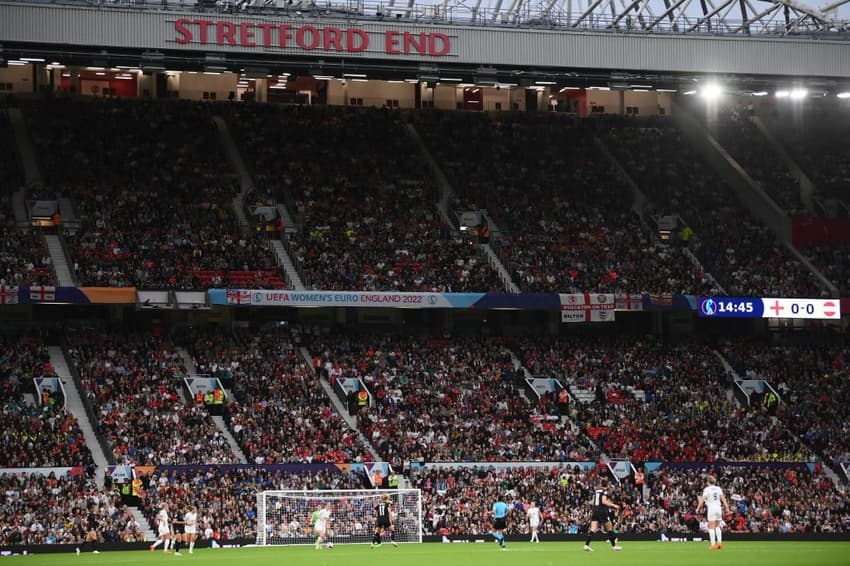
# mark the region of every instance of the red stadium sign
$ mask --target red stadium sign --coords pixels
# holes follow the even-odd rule
[[[173,41],[179,44],[209,45],[271,49],[298,49],[304,51],[316,51],[357,53],[369,50],[371,41],[369,32],[359,28],[344,28],[306,24],[298,26],[282,23],[261,22],[257,23],[217,20],[181,18],[173,22],[176,37]],[[381,41],[377,49],[388,55],[399,56],[416,55],[438,57],[449,55],[452,47],[451,39],[448,35],[438,32],[418,32],[387,30],[381,34]]]

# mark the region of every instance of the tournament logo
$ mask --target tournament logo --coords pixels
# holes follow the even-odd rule
[[[716,303],[713,298],[708,298],[703,301],[700,307],[703,315],[706,316],[714,316],[717,311],[717,307]]]

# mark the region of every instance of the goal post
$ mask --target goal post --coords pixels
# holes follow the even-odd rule
[[[330,503],[331,516],[328,526],[327,540],[336,544],[370,544],[375,528],[375,507],[384,495],[388,495],[392,506],[395,541],[401,543],[422,543],[422,509],[421,492],[417,489],[398,489],[374,490],[273,490],[258,492],[257,497],[257,546],[312,544],[316,541],[310,520],[312,512]]]

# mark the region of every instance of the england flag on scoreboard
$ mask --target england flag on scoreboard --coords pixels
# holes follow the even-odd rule
[[[562,322],[568,323],[581,322],[613,322],[615,318],[615,302],[613,294],[589,293],[582,294],[559,294],[561,304]]]

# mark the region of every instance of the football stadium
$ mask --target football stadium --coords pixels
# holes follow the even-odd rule
[[[850,549],[850,187],[850,1],[743,0],[0,0],[0,557],[33,565],[203,563],[495,566],[568,564],[847,565]]]

